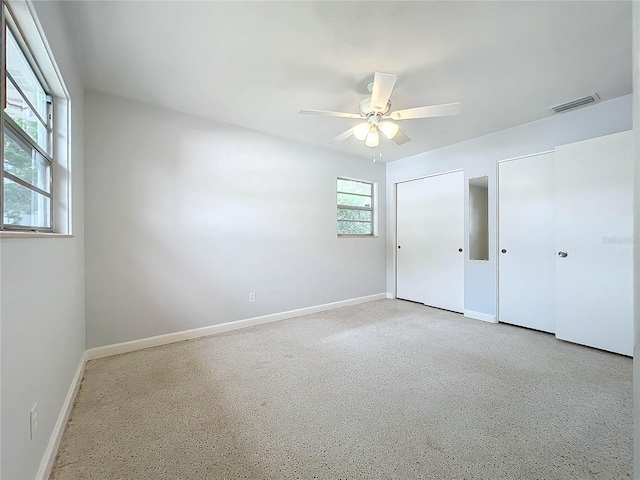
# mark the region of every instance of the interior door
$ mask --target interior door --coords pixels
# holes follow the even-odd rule
[[[396,294],[398,298],[416,301],[432,306],[462,313],[464,309],[464,257],[462,250],[464,243],[464,175],[462,171],[443,174],[403,183],[397,184],[397,290]]]
[[[554,304],[555,268],[554,156],[553,152],[528,157],[500,162],[498,166],[498,227],[499,231],[498,276],[498,321],[547,332],[555,332]]]
[[[556,300],[557,338],[627,355],[633,355],[633,181],[632,132],[624,132],[559,147],[556,150],[555,172],[557,189],[556,198],[556,253],[565,252],[556,256]]]

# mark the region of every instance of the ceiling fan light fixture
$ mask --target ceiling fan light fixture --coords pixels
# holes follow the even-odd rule
[[[399,126],[392,122],[385,121],[380,123],[378,127],[380,131],[384,134],[387,139],[391,140],[397,134],[399,130]]]
[[[365,141],[365,145],[369,147],[377,147],[379,144],[379,135],[378,130],[375,125],[372,125],[368,134]]]
[[[360,141],[362,141],[366,139],[370,131],[370,124],[366,122],[356,125],[353,129],[353,134],[356,139]]]

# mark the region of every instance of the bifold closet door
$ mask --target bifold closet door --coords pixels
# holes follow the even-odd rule
[[[464,242],[464,172],[449,173],[401,183],[397,184],[397,287],[396,294],[398,298],[419,302],[427,305],[463,313],[464,305],[464,256],[462,249]]]
[[[561,339],[627,355],[633,355],[633,181],[632,132],[623,132],[556,148],[555,176],[556,180],[556,311],[556,336]]]
[[[555,295],[555,249],[554,156],[553,152],[528,157],[500,162],[498,166],[498,234],[499,238],[498,269],[498,320],[502,322],[553,333],[555,329],[554,301]]]

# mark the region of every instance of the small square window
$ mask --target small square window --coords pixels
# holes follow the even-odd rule
[[[373,183],[340,178],[337,178],[337,234],[340,236],[374,236],[374,210],[373,206],[374,196],[374,192]]]

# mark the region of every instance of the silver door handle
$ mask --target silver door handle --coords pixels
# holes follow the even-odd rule
[[[564,258],[568,256],[568,253],[565,251],[559,251],[558,254],[561,258]]]

